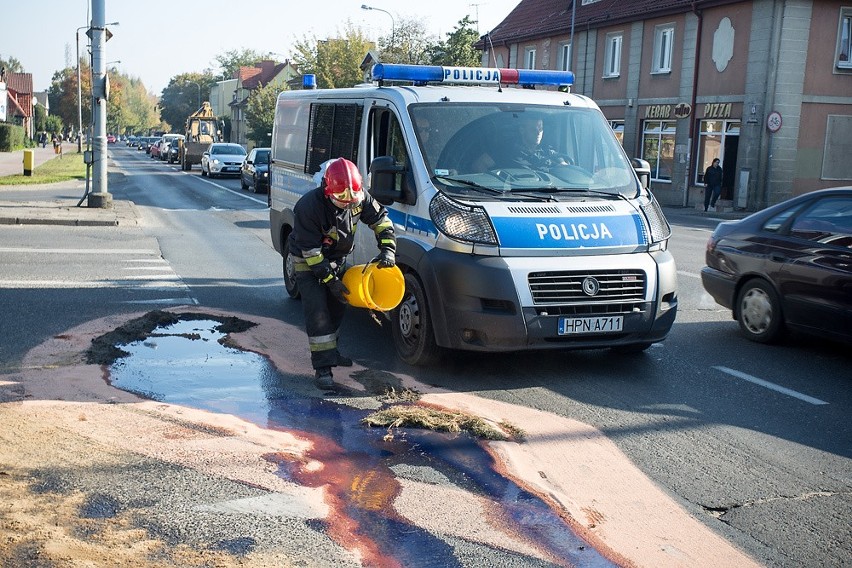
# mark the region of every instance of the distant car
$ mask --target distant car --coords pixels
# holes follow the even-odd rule
[[[852,186],[811,192],[795,197],[740,220],[720,223],[707,243],[706,264],[701,273],[704,289],[722,306],[730,308],[744,335],[751,340],[763,343],[776,342],[787,328],[844,342],[852,342]]]
[[[246,156],[246,151],[241,145],[232,143],[212,143],[202,155],[201,160],[201,172],[202,176],[216,177],[220,175],[232,175],[239,176],[240,174],[242,163]]]
[[[242,189],[251,189],[253,193],[262,192],[268,192],[269,184],[269,172],[270,148],[254,148],[245,159],[242,164],[240,175]]]
[[[155,139],[157,140],[151,144],[148,150],[148,153],[152,159],[159,159],[160,150],[159,139]]]
[[[133,147],[137,145],[137,138],[135,135],[131,135],[127,137],[126,141],[126,145],[130,147]]]
[[[108,134],[107,136],[107,140],[108,144],[113,144],[117,142],[117,140],[116,136],[112,134]]]
[[[164,161],[168,159],[169,155],[169,151],[172,144],[176,139],[182,139],[185,137],[180,134],[166,134],[161,137],[158,143],[159,150],[158,155],[159,159]]]

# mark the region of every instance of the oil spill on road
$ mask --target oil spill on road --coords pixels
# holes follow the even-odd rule
[[[320,525],[339,545],[358,552],[366,566],[461,566],[451,545],[396,513],[393,504],[402,489],[392,468],[403,465],[432,468],[461,489],[492,500],[499,517],[494,524],[504,527],[558,565],[594,567],[615,565],[574,533],[544,501],[498,473],[490,455],[469,435],[410,430],[384,441],[385,430],[362,427],[359,422],[369,411],[294,392],[293,382],[310,380],[304,377],[285,377],[263,356],[229,346],[220,321],[199,319],[166,323],[146,336],[119,347],[127,355],[114,360],[110,368],[110,381],[116,387],[159,401],[238,416],[265,428],[290,432],[313,443],[306,460],[294,461],[292,456],[278,454],[265,457],[278,465],[280,476],[307,487],[325,487],[331,514]],[[501,551],[522,563],[525,557],[531,565],[540,565],[542,561],[516,553]]]

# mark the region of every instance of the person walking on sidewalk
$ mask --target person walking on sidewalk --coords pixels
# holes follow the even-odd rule
[[[723,173],[719,158],[714,158],[710,166],[705,170],[703,180],[705,185],[704,206],[704,211],[708,212],[708,207],[715,211],[716,203],[720,196]]]
[[[362,188],[362,179],[356,164],[344,158],[338,158],[327,163],[320,185],[302,196],[294,206],[294,226],[289,239],[289,253],[293,258],[296,280],[302,300],[306,330],[317,387],[326,389],[333,387],[332,366],[352,366],[352,360],[342,356],[337,349],[338,332],[346,309],[348,290],[340,277],[345,269],[346,257],[354,248],[356,227],[359,221],[366,223],[374,231],[379,251],[378,268],[389,268],[395,265],[396,242],[393,225],[384,207]]]

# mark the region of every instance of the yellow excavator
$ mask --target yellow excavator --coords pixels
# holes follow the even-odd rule
[[[185,138],[180,143],[180,161],[182,170],[187,171],[191,169],[193,164],[200,164],[202,155],[211,143],[222,141],[222,130],[209,102],[204,101],[201,107],[187,118],[185,125]]]

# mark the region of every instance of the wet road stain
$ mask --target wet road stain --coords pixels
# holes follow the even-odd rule
[[[230,346],[219,320],[197,320],[172,323],[155,328],[147,337],[119,346],[125,355],[110,366],[110,380],[115,387],[159,401],[238,416],[265,428],[286,431],[313,442],[306,461],[294,461],[292,456],[280,454],[265,456],[279,467],[279,476],[307,487],[325,487],[331,516],[315,525],[344,547],[358,552],[365,565],[383,567],[401,566],[448,567],[463,565],[451,545],[396,513],[393,504],[402,488],[392,468],[403,465],[430,467],[461,488],[496,503],[495,525],[505,527],[551,559],[554,565],[591,567],[616,566],[576,534],[546,502],[499,473],[490,454],[470,435],[406,430],[386,441],[384,429],[368,429],[359,423],[369,412],[320,398],[302,396],[285,387],[293,381],[310,381],[305,377],[282,376],[265,357]],[[241,554],[253,547],[253,540],[239,537],[217,546]],[[516,553],[506,553],[536,565],[542,562]],[[308,467],[308,462],[319,462],[323,467]]]

